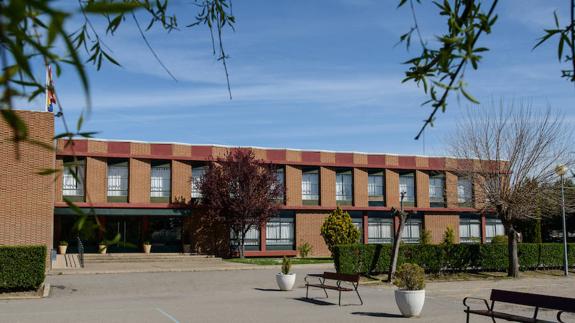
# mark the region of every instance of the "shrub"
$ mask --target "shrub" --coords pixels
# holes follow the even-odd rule
[[[0,292],[5,292],[31,290],[37,289],[44,281],[45,277],[45,270],[47,250],[45,246],[0,246]]]
[[[420,240],[420,244],[424,245],[428,245],[431,244],[431,231],[426,229],[424,229],[421,233]]]
[[[455,242],[455,233],[453,228],[451,227],[447,227],[445,232],[444,233],[442,241],[442,244],[447,245],[453,245]]]
[[[60,241],[59,244],[59,246],[68,246],[68,242],[66,241]]]
[[[508,237],[505,235],[500,235],[493,237],[491,241],[492,244],[507,244],[508,242]]]
[[[298,249],[299,253],[302,258],[307,258],[307,256],[311,253],[313,249],[312,245],[307,242],[305,242],[299,246]]]
[[[288,275],[290,273],[291,267],[291,259],[285,256],[284,256],[282,261],[282,265],[281,270],[284,275]]]
[[[330,213],[324,222],[321,228],[321,234],[333,257],[335,246],[341,244],[350,244],[359,242],[360,233],[353,223],[351,218],[348,213],[343,211],[341,208],[337,207],[337,209]]]
[[[408,290],[421,290],[425,288],[425,280],[424,269],[416,264],[405,263],[400,266],[395,275],[394,283],[398,288]]]

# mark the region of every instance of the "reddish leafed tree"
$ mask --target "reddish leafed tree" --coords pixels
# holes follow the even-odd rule
[[[277,179],[274,166],[257,159],[250,149],[232,149],[224,157],[210,162],[208,170],[201,180],[199,185],[202,196],[201,204],[206,210],[208,216],[212,219],[223,224],[230,229],[236,239],[240,258],[244,258],[245,250],[245,238],[248,231],[253,228],[259,228],[278,213],[279,202],[283,196],[283,189]]]

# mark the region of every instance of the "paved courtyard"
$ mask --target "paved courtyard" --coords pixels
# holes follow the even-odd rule
[[[315,302],[305,301],[304,275],[309,272],[323,271],[323,268],[301,267],[296,269],[298,276],[296,289],[290,292],[276,291],[275,276],[277,269],[185,272],[101,274],[95,275],[53,275],[46,278],[52,285],[51,297],[44,299],[0,301],[0,322],[287,322],[291,323],[298,322],[404,322],[409,320],[400,317],[394,301],[392,288],[385,286],[361,286],[360,290],[365,302],[364,306],[349,305],[340,307],[329,302],[337,302],[337,294],[331,293],[329,299],[319,299]],[[536,292],[575,297],[575,278],[542,277],[515,280],[448,282],[429,283],[427,287],[427,297],[422,317],[412,321],[427,322],[465,322],[461,300],[468,295],[488,297],[490,288],[496,288]],[[343,303],[359,303],[354,293],[344,293]],[[313,296],[322,296],[321,290],[310,290]],[[476,317],[471,322],[491,322],[485,319]],[[551,313],[542,313],[552,319]]]

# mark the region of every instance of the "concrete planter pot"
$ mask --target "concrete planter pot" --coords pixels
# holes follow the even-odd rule
[[[58,248],[58,254],[63,255],[65,255],[67,250],[68,245],[59,245]]]
[[[145,244],[144,243],[143,248],[145,254],[149,254],[151,253],[151,249],[152,245],[150,244]]]
[[[277,274],[276,275],[276,281],[278,286],[280,290],[284,291],[288,291],[292,290],[295,283],[296,278],[296,274],[294,273],[287,274],[279,273]]]
[[[419,316],[423,307],[425,299],[425,290],[399,290],[395,290],[395,297],[396,303],[399,309],[403,316],[408,317],[415,317]]]
[[[106,254],[107,252],[107,245],[103,244],[99,244],[98,249],[98,253],[101,254]]]

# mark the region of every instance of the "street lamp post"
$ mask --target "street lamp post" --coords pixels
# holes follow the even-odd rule
[[[562,217],[563,234],[564,254],[564,275],[568,277],[568,261],[567,240],[567,234],[566,221],[565,210],[564,187],[564,180],[563,178],[567,170],[566,166],[562,165],[558,165],[555,169],[555,172],[560,176],[561,186],[561,195]]]

